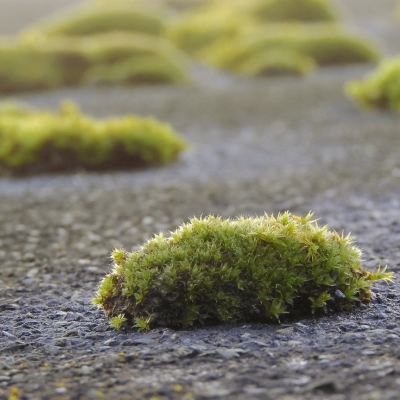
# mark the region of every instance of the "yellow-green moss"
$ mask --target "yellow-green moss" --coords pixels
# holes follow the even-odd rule
[[[259,21],[270,22],[298,21],[305,22],[331,22],[337,19],[336,13],[332,6],[330,1],[326,0],[257,0],[251,10],[253,17]]]
[[[200,8],[184,13],[177,19],[168,26],[168,37],[180,48],[189,54],[196,55],[196,52],[218,40],[233,37],[237,35],[244,25],[250,24],[245,14],[241,14],[235,1],[231,4],[224,1],[219,2],[211,2]]]
[[[0,44],[0,92],[8,92],[54,88],[63,85],[65,80],[61,67],[57,61],[56,57],[52,57],[47,54],[40,51],[36,48],[29,45],[22,44],[7,41]]]
[[[307,74],[316,68],[317,64],[313,58],[296,51],[289,48],[283,48],[277,47],[275,48],[267,49],[263,52],[254,54],[241,62],[234,71],[239,74],[259,76],[262,75],[283,74],[287,73],[292,74]]]
[[[131,77],[140,77],[140,82],[184,82],[188,80],[186,72],[187,66],[186,57],[170,42],[162,38],[147,35],[124,32],[113,32],[83,37],[63,37],[51,38],[32,33],[21,37],[17,40],[6,40],[0,43],[0,92],[12,92],[54,88],[69,85],[76,85],[90,81],[92,77],[98,75],[99,70],[110,71],[117,76],[114,82],[123,83],[133,83],[138,82]],[[151,58],[151,66],[148,64]]]
[[[93,5],[84,7],[79,7],[42,23],[41,25],[37,25],[36,28],[46,35],[71,36],[80,36],[119,31],[125,31],[150,34],[158,36],[163,34],[165,30],[165,26],[160,17],[147,11],[144,7],[130,5],[122,2],[111,4],[110,3],[97,6]]]
[[[304,74],[311,71],[317,66],[333,64],[377,61],[378,57],[376,50],[366,42],[343,31],[338,25],[328,21],[336,20],[334,13],[325,0],[219,0],[214,0],[195,10],[182,15],[169,25],[168,34],[169,38],[185,51],[207,64],[217,68],[226,69],[239,74],[257,75],[270,73],[289,72]]]
[[[356,99],[360,105],[366,108],[377,108],[386,109],[397,112],[400,112],[400,57],[397,58],[383,61],[375,72],[362,81],[349,83],[346,87],[346,91],[348,95]]]
[[[198,219],[194,218],[188,223],[182,225],[167,238],[160,234],[149,240],[136,252],[129,253],[123,250],[117,250],[113,252],[114,268],[101,282],[94,303],[103,308],[113,326],[119,328],[125,323],[132,324],[141,329],[147,329],[158,326],[184,327],[200,323],[255,321],[268,321],[285,316],[300,316],[322,311],[335,311],[349,308],[354,304],[369,300],[371,283],[380,279],[392,281],[394,274],[379,270],[374,274],[361,268],[361,251],[353,245],[353,239],[349,236],[340,235],[326,226],[320,228],[316,221],[311,221],[312,213],[303,219],[286,212],[275,217],[271,216],[225,220],[212,216]]]
[[[83,82],[95,83],[124,84],[157,83],[171,82],[178,83],[186,81],[187,77],[179,64],[170,59],[152,55],[143,55],[125,59],[121,61],[113,63],[109,65],[102,64],[91,68],[83,78]]]
[[[250,29],[244,32],[233,40],[228,39],[219,41],[203,51],[202,56],[205,61],[218,68],[227,69],[236,73],[245,73],[253,69],[252,64],[257,66],[253,71],[263,71],[262,65],[264,61],[267,68],[272,68],[274,61],[273,55],[280,52],[284,54],[292,54],[291,59],[287,58],[287,68],[289,68],[289,62],[293,62],[292,71],[305,71],[312,70],[313,65],[327,65],[378,61],[378,53],[374,48],[358,38],[349,35],[343,32],[338,26],[329,24],[308,25],[290,24],[275,24],[258,29]],[[305,67],[300,68],[301,62],[307,63]],[[277,59],[278,67],[281,60]]]
[[[180,153],[186,146],[182,139],[168,126],[150,118],[145,119],[131,116],[101,120],[94,120],[80,113],[78,109],[71,103],[65,103],[57,114],[46,112],[32,112],[22,109],[20,113],[16,107],[7,106],[0,110],[0,170],[18,173],[64,171],[74,170],[81,168],[93,170],[98,169],[121,169],[150,164],[163,164],[176,160]]]
[[[186,56],[170,42],[166,39],[154,37],[148,35],[116,32],[99,35],[82,40],[82,38],[76,39],[65,38],[65,40],[73,45],[85,44],[85,53],[90,60],[92,65],[106,64],[110,64],[128,59],[132,57],[137,57],[151,55],[169,59],[173,62],[179,65],[181,69],[185,69],[187,60]]]
[[[326,0],[213,0],[206,2],[202,6],[183,14],[168,26],[168,35],[179,47],[191,54],[195,54],[200,49],[213,43],[218,40],[234,37],[247,27],[262,26],[266,23],[277,22],[331,22],[335,20],[335,14]]]

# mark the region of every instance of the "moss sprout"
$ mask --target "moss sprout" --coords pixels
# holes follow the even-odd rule
[[[116,329],[119,329],[124,325],[127,320],[124,316],[125,315],[121,314],[115,317],[110,319],[110,326],[111,326]]]
[[[150,118],[145,119],[131,116],[101,120],[94,120],[82,114],[73,103],[64,103],[59,112],[55,114],[48,112],[35,112],[8,105],[0,109],[0,169],[14,173],[66,171],[81,168],[92,170],[103,169],[116,169],[128,168],[150,164],[163,164],[175,160],[186,145],[183,141],[170,127]]]
[[[346,85],[346,91],[348,95],[356,99],[363,107],[372,109],[373,108],[386,109],[397,112],[400,112],[400,57],[383,61],[375,72],[362,81],[352,82]]]
[[[393,274],[380,269],[375,274],[361,268],[361,251],[353,245],[353,237],[340,235],[326,226],[320,227],[310,213],[304,218],[285,212],[276,217],[267,215],[255,218],[222,219],[218,217],[194,218],[188,223],[182,225],[167,238],[162,234],[154,236],[137,251],[130,253],[119,249],[113,253],[114,269],[102,280],[93,303],[101,307],[114,326],[119,325],[119,320],[141,329],[149,329],[157,326],[186,327],[196,324],[251,321],[271,321],[283,318],[346,309],[370,299],[370,287],[375,280],[393,281]]]

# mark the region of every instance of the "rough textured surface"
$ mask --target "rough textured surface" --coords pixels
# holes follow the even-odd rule
[[[192,86],[177,88],[155,87],[130,90],[121,88],[60,91],[17,96],[35,107],[56,109],[60,100],[67,97],[81,105],[83,111],[95,116],[121,115],[128,112],[155,116],[172,124],[194,147],[180,162],[168,168],[109,174],[83,174],[0,180],[0,399],[6,399],[12,388],[17,388],[21,399],[70,399],[123,398],[270,399],[394,400],[400,398],[400,285],[377,284],[371,304],[356,312],[338,314],[317,319],[301,319],[287,325],[238,324],[177,331],[155,330],[143,334],[131,330],[116,332],[110,329],[102,313],[90,304],[99,280],[109,268],[108,253],[115,247],[124,246],[129,250],[160,230],[167,231],[194,215],[214,213],[226,217],[238,215],[258,215],[286,210],[303,215],[311,210],[333,229],[351,231],[364,251],[364,267],[373,270],[381,262],[397,273],[400,269],[400,177],[398,116],[382,113],[363,113],[341,93],[344,82],[359,77],[372,68],[367,66],[325,70],[304,79],[291,78],[235,81],[226,76],[199,69],[193,71],[196,81]],[[347,21],[353,29],[365,29],[380,39],[391,55],[399,44],[399,28],[394,19],[388,22],[396,0],[339,1],[348,15]],[[4,0],[0,5],[1,27],[10,32],[29,22],[27,9],[51,10],[68,2],[52,0]]]

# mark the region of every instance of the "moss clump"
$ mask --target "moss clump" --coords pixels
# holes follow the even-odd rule
[[[237,62],[232,62],[228,64],[225,60],[216,62],[215,65],[217,65],[221,68],[228,69],[237,74],[242,75],[251,75],[258,76],[265,75],[282,74],[286,73],[291,74],[307,74],[316,68],[317,64],[313,58],[303,54],[294,50],[277,47],[273,47],[250,55],[246,58]]]
[[[156,82],[167,83],[182,83],[188,80],[186,72],[187,66],[186,57],[170,42],[162,38],[143,34],[118,32],[111,32],[91,36],[77,37],[57,37],[51,38],[37,34],[29,34],[16,40],[5,40],[0,43],[0,91],[5,93],[43,89],[49,89],[71,85],[77,85],[91,81],[97,81],[93,77],[101,75],[100,81],[123,84]],[[116,79],[108,78],[110,74],[114,75]]]
[[[252,12],[255,18],[267,22],[301,21],[302,22],[334,22],[337,18],[336,13],[329,2],[326,0],[261,0],[255,2]]]
[[[246,12],[239,12],[238,4],[234,0],[231,4],[225,1],[217,2],[213,1],[200,8],[182,14],[181,17],[169,24],[168,29],[168,36],[179,48],[196,57],[198,52],[219,40],[224,39],[233,38],[237,36],[243,26],[248,26],[250,22]]]
[[[133,57],[108,65],[101,65],[91,68],[89,72],[84,76],[84,81],[92,83],[121,84],[156,83],[165,83],[163,82],[178,83],[182,82],[188,79],[186,75],[177,63],[170,59],[162,58],[152,55],[142,55],[144,56]]]
[[[211,1],[203,7],[184,14],[169,26],[168,35],[179,47],[205,63],[214,67],[245,75],[260,75],[272,73],[308,73],[316,67],[325,65],[377,61],[378,55],[374,48],[364,41],[348,34],[334,22],[334,14],[324,0],[285,0],[253,1],[236,0],[228,1]]]
[[[257,75],[274,66],[284,66],[286,70],[303,73],[311,71],[316,66],[378,61],[378,54],[374,49],[361,40],[343,33],[337,26],[329,24],[305,25],[276,24],[272,26],[268,26],[260,29],[250,29],[235,40],[226,40],[217,42],[202,52],[203,58],[216,67],[230,70],[235,73],[242,74],[250,72]],[[277,53],[280,57],[276,57]]]
[[[356,99],[360,104],[362,106],[369,109],[376,108],[385,109],[397,112],[400,112],[400,56],[394,59],[383,61],[376,71],[364,80],[362,81],[349,83],[346,87],[346,91],[348,95]]]
[[[164,37],[165,25],[161,19],[158,7],[150,6],[140,1],[112,0],[114,1],[93,1],[28,29],[15,38],[0,38],[0,92],[4,93],[45,89],[96,82],[120,84],[154,83],[183,83],[188,81],[187,69],[188,65],[187,59],[179,49]]]
[[[80,169],[96,170],[101,169],[118,169],[135,167],[153,163],[162,164],[175,160],[186,145],[173,131],[169,126],[160,123],[152,119],[146,119],[130,116],[99,121],[91,119],[80,113],[73,103],[65,103],[58,114],[47,112],[32,112],[22,109],[19,113],[17,107],[9,105],[0,110],[0,170],[21,173],[65,171]]]
[[[117,31],[124,31],[149,34],[159,36],[163,34],[165,29],[165,25],[159,17],[141,7],[126,3],[121,2],[114,4],[102,4],[96,7],[94,4],[89,7],[80,7],[43,23],[35,27],[48,36],[82,36]]]
[[[316,221],[311,221],[311,212],[305,219],[286,212],[275,218],[271,216],[225,220],[217,217],[195,218],[180,227],[167,239],[162,233],[145,243],[139,251],[131,253],[120,250],[113,252],[114,270],[104,278],[93,302],[104,309],[106,315],[116,328],[125,323],[133,324],[142,330],[158,326],[184,327],[199,323],[203,323],[275,320],[286,314],[292,316],[323,311],[348,309],[354,304],[370,299],[370,287],[373,281],[381,279],[388,281],[393,280],[392,273],[378,272],[373,274],[361,268],[361,251],[352,245],[353,239],[349,236],[340,236],[326,226],[320,228]]]

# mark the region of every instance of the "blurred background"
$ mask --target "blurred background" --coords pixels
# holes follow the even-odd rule
[[[86,174],[84,179],[104,186],[196,181],[218,185],[220,181],[284,180],[286,176],[307,177],[323,189],[332,185],[357,185],[374,175],[382,177],[397,167],[392,143],[398,135],[396,115],[365,112],[344,90],[348,82],[361,80],[376,69],[381,60],[398,55],[400,26],[397,14],[398,1],[318,0],[253,1],[135,0],[106,1],[36,0],[1,0],[0,5],[0,60],[0,100],[21,103],[38,110],[56,111],[65,98],[71,100],[86,114],[95,118],[118,117],[128,114],[153,118],[171,125],[189,146],[180,156],[180,161],[164,167],[114,175],[104,184],[109,175]],[[15,190],[22,183],[3,178],[0,183],[4,190]],[[72,184],[74,177],[62,176],[51,180],[54,185]],[[23,185],[39,185],[46,177],[31,177]]]

